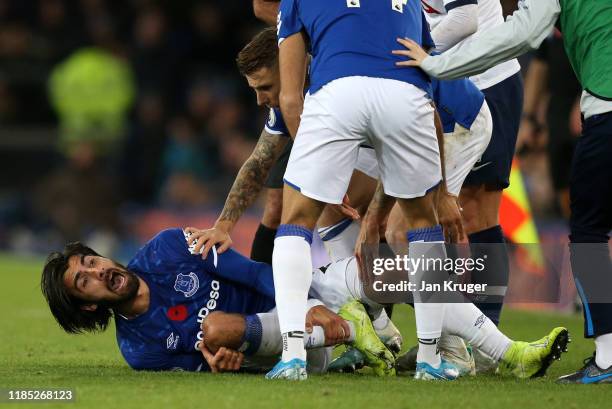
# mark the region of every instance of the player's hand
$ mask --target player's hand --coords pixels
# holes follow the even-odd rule
[[[440,223],[442,224],[444,231],[446,242],[451,243],[457,243],[465,240],[465,236],[464,229],[460,207],[457,198],[449,193],[443,192],[438,199],[437,207],[437,211]]]
[[[234,372],[239,370],[244,359],[244,354],[224,347],[222,347],[213,355],[211,351],[202,342],[200,345],[200,349],[204,357],[210,368],[212,373],[229,372]]]
[[[229,230],[221,225],[217,224],[213,228],[204,230],[191,227],[186,227],[185,232],[190,234],[188,241],[188,245],[193,253],[198,253],[202,254],[202,258],[206,258],[209,252],[213,246],[216,246],[217,253],[220,254],[230,248],[233,242],[229,234]]]
[[[375,218],[366,216],[361,223],[359,235],[355,247],[355,253],[357,260],[363,271],[369,271],[366,267],[371,257],[377,257],[377,251],[381,236],[379,223],[376,222]],[[369,251],[364,251],[364,247],[367,247]]]
[[[426,51],[423,50],[419,44],[410,39],[406,38],[398,38],[397,41],[407,49],[396,50],[392,50],[392,54],[397,55],[408,57],[410,60],[398,62],[395,63],[396,66],[419,67],[422,63],[425,58],[429,57]]]
[[[349,198],[347,194],[345,194],[342,204],[336,205],[330,205],[333,210],[342,215],[352,220],[359,220],[360,218],[359,212],[354,208],[351,205]]]
[[[312,332],[312,326],[319,326],[323,328],[325,336],[325,342],[327,346],[335,345],[343,343],[347,340],[350,334],[350,328],[345,320],[322,305],[311,308],[308,312],[306,318],[306,330],[308,333]]]

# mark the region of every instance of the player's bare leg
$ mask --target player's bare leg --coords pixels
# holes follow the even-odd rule
[[[353,220],[338,210],[337,206],[333,206],[327,205],[318,221],[318,233],[322,240],[329,255],[331,261],[336,261],[354,255],[354,249],[359,233],[359,225],[358,221]],[[354,170],[347,192],[351,207],[357,210],[360,216],[364,215],[368,205],[376,189],[377,181],[373,178],[358,170]]]
[[[278,229],[281,221],[282,211],[283,189],[267,189],[266,201],[261,221],[262,224],[271,229]]]

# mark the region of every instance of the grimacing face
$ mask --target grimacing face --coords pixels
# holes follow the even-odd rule
[[[104,257],[89,255],[74,255],[68,259],[68,267],[65,273],[63,282],[70,294],[84,302],[81,308],[88,310],[95,310],[101,304],[111,307],[136,297],[139,286],[139,280],[137,276],[114,261]]]
[[[249,75],[245,75],[249,86],[255,91],[257,98],[257,104],[260,106],[265,106],[269,108],[279,108],[280,78],[278,66],[276,65],[273,67],[263,67]]]

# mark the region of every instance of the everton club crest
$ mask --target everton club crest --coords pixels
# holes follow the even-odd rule
[[[199,280],[196,274],[192,272],[188,274],[189,275],[180,273],[178,274],[174,285],[174,289],[179,292],[182,292],[186,297],[190,297],[194,295],[197,291],[199,287]]]

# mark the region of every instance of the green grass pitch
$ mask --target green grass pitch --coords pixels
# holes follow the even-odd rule
[[[0,404],[5,407],[26,408],[56,407],[135,408],[141,409],[168,408],[279,408],[386,408],[533,408],[609,408],[612,401],[612,386],[561,386],[554,383],[556,377],[580,367],[583,359],[592,353],[593,344],[582,339],[581,317],[505,310],[501,326],[511,338],[531,340],[539,338],[556,325],[566,325],[573,335],[569,353],[551,367],[546,377],[536,380],[522,381],[494,375],[468,378],[452,383],[426,383],[403,377],[381,379],[368,374],[314,376],[299,384],[280,381],[266,381],[263,376],[226,374],[216,375],[197,373],[148,373],[131,371],[122,360],[115,341],[114,328],[101,335],[70,336],[63,333],[54,321],[41,296],[38,284],[42,260],[36,260],[2,256],[0,260],[0,301],[1,319],[0,342],[0,388],[72,388],[76,390],[76,403]],[[413,314],[409,307],[396,309],[393,317],[405,336],[407,347],[415,343]]]

